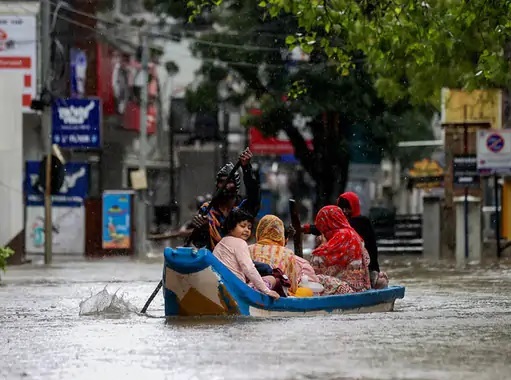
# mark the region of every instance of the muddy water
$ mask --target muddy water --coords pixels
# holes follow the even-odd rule
[[[0,287],[0,379],[309,379],[511,379],[511,266],[505,265],[460,271],[450,268],[432,268],[414,259],[394,259],[384,264],[393,282],[407,285],[406,299],[397,302],[394,313],[265,320],[227,319],[180,320],[168,325],[164,325],[162,297],[158,295],[149,311],[152,318],[130,313],[128,308],[122,312],[79,316],[80,302],[101,291],[108,284],[107,289],[140,308],[154,288],[161,271],[160,263],[135,262],[125,259],[96,262],[57,261],[50,269],[35,265],[10,269],[3,277],[4,285]]]

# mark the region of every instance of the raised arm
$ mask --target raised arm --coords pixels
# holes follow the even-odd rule
[[[243,180],[246,190],[246,198],[241,207],[255,217],[258,213],[260,208],[261,198],[260,189],[260,185],[256,177],[253,169],[250,163],[251,158],[253,156],[249,149],[247,149],[240,155],[241,166],[243,174]]]

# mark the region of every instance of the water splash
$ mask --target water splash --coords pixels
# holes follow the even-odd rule
[[[80,302],[79,306],[80,308],[79,316],[101,315],[113,317],[121,317],[133,313],[137,313],[138,309],[127,300],[124,299],[124,295],[118,296],[117,293],[119,289],[114,293],[109,293],[106,285],[103,290],[96,294]]]

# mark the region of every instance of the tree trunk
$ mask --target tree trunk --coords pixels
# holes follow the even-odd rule
[[[284,126],[284,130],[288,136],[295,149],[295,155],[300,161],[303,167],[311,176],[316,183],[316,189],[315,212],[325,205],[335,204],[338,195],[344,191],[347,185],[349,168],[348,136],[346,135],[347,127],[347,122],[341,121],[340,115],[336,112],[328,112],[314,118],[310,125],[313,135],[314,151],[309,150],[303,137],[297,129],[291,125]]]

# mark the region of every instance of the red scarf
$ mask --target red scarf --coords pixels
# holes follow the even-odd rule
[[[325,237],[327,241],[312,252],[312,255],[323,257],[326,265],[329,266],[338,265],[345,268],[354,261],[362,260],[362,255],[363,249],[362,240],[355,230],[351,227],[346,217],[340,208],[336,206],[325,206],[318,213],[315,220],[315,224],[318,229]]]

